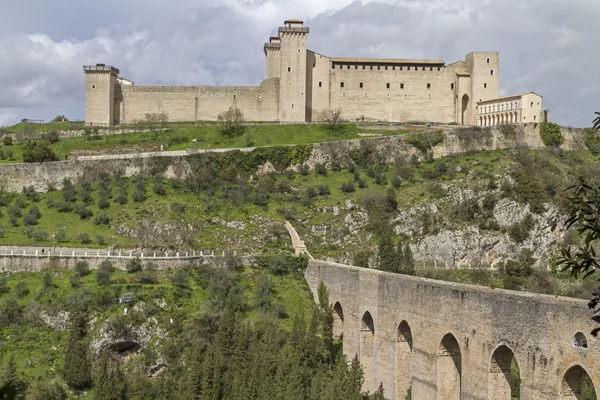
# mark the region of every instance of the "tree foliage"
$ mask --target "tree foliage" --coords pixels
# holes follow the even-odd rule
[[[49,146],[49,142],[41,140],[29,145],[23,152],[23,161],[27,163],[36,162],[43,162],[56,161],[59,159]]]
[[[65,349],[65,354],[64,365],[62,373],[65,381],[71,388],[81,391],[88,389],[92,385],[91,368],[88,353],[88,345],[86,340],[87,330],[87,320],[85,310],[76,310],[72,312],[67,343]]]
[[[545,146],[550,147],[559,147],[564,141],[559,125],[554,123],[548,122],[542,122],[540,125],[540,136]]]
[[[222,132],[226,135],[230,137],[236,136],[244,132],[245,124],[244,116],[241,110],[236,107],[231,107],[226,111],[218,114],[217,118],[222,128]]]

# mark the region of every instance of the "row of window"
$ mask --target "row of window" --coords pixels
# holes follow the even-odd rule
[[[419,70],[419,66],[397,66],[399,67],[393,66],[381,65],[377,65],[376,68],[378,70],[384,69],[385,70],[396,70],[397,67],[399,71],[403,71],[405,67],[407,71],[411,71],[411,67],[415,71]],[[340,64],[332,64],[332,69],[336,69],[338,65],[340,70],[344,69],[344,65]],[[439,71],[441,71],[441,66],[435,67],[430,66],[428,71],[434,71],[434,67]],[[361,70],[366,70],[367,65],[361,65]],[[359,65],[355,64],[353,69],[357,70],[359,69]],[[351,65],[347,64],[345,69],[351,69]],[[369,70],[373,70],[374,66],[369,64]],[[422,65],[422,71],[426,71],[426,67]]]
[[[505,103],[497,105],[492,105],[488,106],[480,107],[479,112],[481,114],[492,112],[509,110],[518,109],[518,102],[514,101],[516,102]],[[533,103],[531,103],[531,104],[533,108]]]
[[[391,88],[391,84],[390,83],[386,83],[386,89],[390,89]],[[343,88],[345,87],[345,82],[341,81],[343,82],[340,82],[340,87]],[[361,82],[359,84],[359,88],[364,88],[364,84],[365,83]],[[452,83],[450,85],[450,89],[455,89],[455,85],[456,84]],[[400,83],[400,89],[404,89],[405,88],[404,83]],[[427,83],[426,85],[427,89],[431,89],[431,83]],[[318,85],[320,86],[318,87],[322,87],[322,81],[319,81]]]

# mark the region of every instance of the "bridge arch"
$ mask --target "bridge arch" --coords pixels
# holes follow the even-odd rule
[[[360,334],[359,357],[364,371],[365,387],[370,387],[373,379],[374,351],[375,328],[373,319],[370,312],[366,311],[363,315],[361,322]]]
[[[396,399],[404,399],[406,396],[409,389],[411,389],[412,381],[412,359],[413,341],[412,332],[408,323],[404,320],[398,325],[397,332],[396,359],[396,378],[395,382],[396,392]]]
[[[514,353],[508,346],[502,344],[497,346],[492,355],[490,360],[489,377],[489,393],[488,398],[491,400],[512,400],[513,388],[518,387],[518,393],[520,393],[521,377],[518,362]],[[517,364],[513,371],[513,363]]]
[[[447,333],[441,340],[437,357],[437,400],[453,400],[461,398],[461,350],[458,342],[453,334]]]
[[[339,301],[334,304],[333,309],[333,319],[334,317],[333,326],[333,334],[334,338],[343,338],[344,318],[343,309]]]
[[[591,380],[591,378],[587,371],[580,364],[575,364],[568,369],[563,376],[560,389],[560,399],[563,400],[571,399],[576,400],[588,400],[597,399],[597,391]]]

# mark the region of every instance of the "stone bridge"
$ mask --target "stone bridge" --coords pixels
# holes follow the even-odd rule
[[[511,373],[513,358],[519,364],[521,400],[583,399],[581,392],[584,380],[590,378],[596,388],[600,387],[600,341],[589,334],[595,326],[586,302],[582,300],[452,283],[395,274],[314,260],[310,260],[305,276],[315,298],[319,282],[323,281],[329,290],[331,303],[334,307],[335,335],[342,336],[344,352],[349,358],[358,355],[365,371],[365,390],[373,391],[383,382],[387,398],[403,400],[410,387],[413,399],[420,400],[438,399],[443,400],[462,399],[469,400],[502,399],[511,400],[511,383],[518,384],[518,377]]]

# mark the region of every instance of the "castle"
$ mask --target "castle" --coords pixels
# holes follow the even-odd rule
[[[285,22],[263,47],[266,58],[266,77],[259,86],[198,86],[138,85],[120,76],[117,68],[101,64],[84,67],[86,79],[85,121],[87,125],[108,126],[131,123],[145,119],[147,115],[164,113],[170,121],[200,121],[217,120],[217,115],[233,106],[241,109],[246,120],[288,123],[318,122],[323,119],[324,112],[340,109],[342,118],[351,121],[417,121],[486,126],[516,123],[536,123],[543,119],[541,96],[532,92],[498,98],[499,76],[499,54],[495,52],[470,52],[465,60],[446,65],[442,59],[368,58],[330,57],[308,50],[306,44],[310,29],[300,20],[290,19]]]

